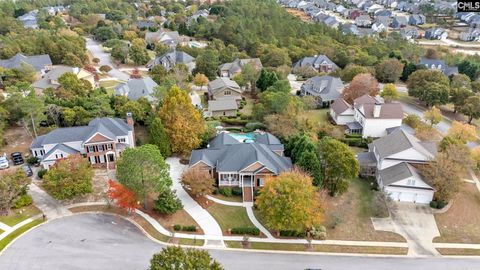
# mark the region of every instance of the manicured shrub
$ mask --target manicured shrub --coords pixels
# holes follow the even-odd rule
[[[242,194],[242,188],[238,187],[234,187],[230,190],[232,190],[232,195],[235,196],[241,196]]]
[[[442,209],[446,206],[446,202],[442,200],[441,200],[437,202],[437,207],[438,209]]]
[[[293,230],[281,230],[280,232],[280,236],[285,237],[305,237],[306,235],[306,233],[304,232],[300,232]]]
[[[250,120],[235,119],[237,118],[233,119],[227,118],[223,118],[222,121],[223,123],[231,125],[242,125],[242,126],[246,125],[249,121]]]
[[[246,235],[253,235],[257,236],[260,234],[260,230],[258,228],[254,227],[235,227],[230,230],[231,234]]]
[[[189,226],[182,226],[182,231],[184,231],[193,232],[197,230],[196,227],[197,226],[191,225]]]
[[[403,119],[403,123],[415,129],[416,128],[422,124],[422,122],[419,116],[414,114],[409,114]]]
[[[42,169],[38,171],[37,176],[41,179],[43,179],[44,175],[49,171],[45,169]]]
[[[227,197],[231,197],[232,195],[232,189],[230,188],[220,188],[219,191],[220,194]]]
[[[159,194],[158,198],[154,202],[154,204],[153,209],[158,212],[162,214],[173,214],[177,211],[183,208],[183,206],[181,202],[176,196],[175,192],[170,190],[167,190]]]
[[[182,226],[178,224],[175,224],[173,227],[175,231],[180,231],[182,228]]]
[[[13,207],[15,209],[22,208],[22,207],[30,205],[33,203],[33,200],[31,196],[27,194],[24,194],[16,198]]]
[[[438,204],[437,201],[431,201],[430,203],[430,207],[433,208],[437,208]]]
[[[327,235],[326,229],[324,226],[320,225],[314,225],[310,231],[310,234],[313,239],[320,240],[325,240]]]
[[[263,123],[257,122],[250,122],[246,124],[245,127],[247,131],[253,131],[258,129],[262,130],[260,129],[265,129],[266,127]]]
[[[37,157],[33,156],[30,157],[26,160],[29,165],[34,165],[38,163],[39,159]]]

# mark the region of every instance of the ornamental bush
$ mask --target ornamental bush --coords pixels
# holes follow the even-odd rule
[[[244,235],[253,235],[257,236],[260,235],[260,231],[258,228],[254,227],[235,227],[230,229],[231,234]]]

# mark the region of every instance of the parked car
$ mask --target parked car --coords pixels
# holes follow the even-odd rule
[[[29,177],[33,175],[33,172],[29,165],[23,165],[22,168],[25,173],[27,177]]]
[[[4,156],[0,156],[0,169],[5,169],[9,168],[9,160],[8,160],[6,155],[2,155]]]
[[[11,154],[11,155],[13,162],[14,165],[19,165],[24,163],[24,160],[22,154],[19,152],[15,152]]]

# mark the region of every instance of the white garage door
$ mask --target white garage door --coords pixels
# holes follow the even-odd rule
[[[433,197],[433,192],[429,194],[417,194],[416,200],[416,203],[428,204],[432,201]]]
[[[401,192],[399,198],[400,201],[405,202],[415,202],[415,200],[416,194],[412,192]]]

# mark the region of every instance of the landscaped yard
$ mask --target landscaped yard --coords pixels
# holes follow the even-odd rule
[[[242,109],[239,111],[244,115],[251,115],[253,110],[254,102],[254,100],[252,98],[248,97],[246,97],[246,103]]]
[[[203,232],[195,221],[184,209],[177,211],[175,214],[171,215],[162,215],[157,213],[153,211],[148,211],[147,213],[154,218],[165,228],[170,231],[174,232],[173,226],[175,225],[188,226],[196,226],[198,230],[194,232],[190,232],[196,234],[203,234]],[[183,233],[187,233],[189,232],[180,231]]]
[[[338,240],[384,241],[397,242],[405,242],[405,239],[399,235],[389,232],[375,231],[370,218],[373,216],[370,204],[373,198],[373,194],[369,182],[365,180],[357,179],[351,181],[347,192],[335,198],[328,196],[325,201],[325,219],[324,224],[327,230],[327,239]]]
[[[329,111],[328,107],[323,109],[309,110],[304,112],[301,116],[300,114],[300,118],[307,119],[311,121],[315,124],[319,125],[320,124],[327,123],[328,121],[328,115]]]
[[[228,197],[221,194],[217,194],[213,195],[213,194],[209,196],[211,196],[221,200],[235,202],[243,202],[242,196],[237,196],[233,195]]]
[[[227,234],[228,230],[229,229],[237,227],[255,227],[251,222],[248,217],[247,213],[244,207],[239,207],[229,206],[213,203],[206,209],[216,220],[219,224],[225,234]]]
[[[30,206],[24,207],[20,209],[16,209],[11,211],[10,215],[6,216],[0,216],[0,222],[1,222],[9,226],[13,226],[25,220],[38,214],[41,214],[41,211],[31,204]]]
[[[446,213],[440,214],[436,214],[435,218],[441,237],[434,238],[434,242],[461,243],[471,243],[480,244],[480,231],[479,227],[480,221],[480,192],[477,190],[475,185],[470,183],[464,183],[459,193],[454,200],[452,206]]]
[[[250,242],[250,249],[280,250],[295,251],[309,251],[320,252],[343,253],[351,253],[374,254],[382,254],[403,255],[407,255],[407,248],[395,247],[381,247],[359,246],[330,245],[313,245],[313,249],[308,249],[306,244],[297,244],[275,243],[270,243]],[[226,245],[231,248],[242,248],[241,242],[230,241],[226,241]]]

